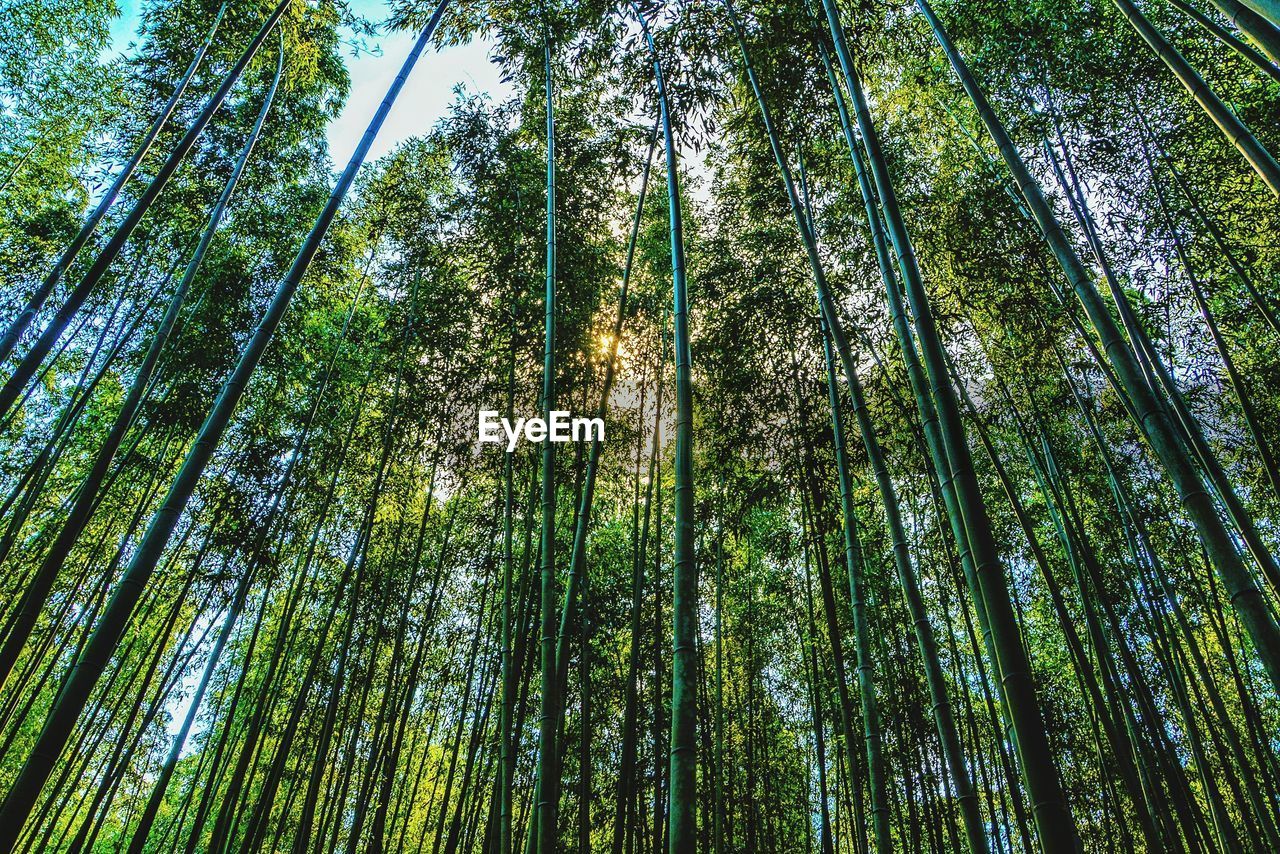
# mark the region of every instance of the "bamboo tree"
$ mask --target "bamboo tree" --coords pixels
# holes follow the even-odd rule
[[[1102,460],[1107,473],[1108,482],[1120,516],[1128,524],[1122,525],[1134,565],[1145,570],[1149,563],[1158,564],[1158,558],[1145,533],[1144,528],[1118,472],[1091,407],[1087,404],[1083,391],[1077,386],[1060,353],[1055,349],[1055,357],[1070,390],[1077,409],[1085,422],[1094,446]],[[1179,779],[1170,783],[1175,807],[1184,826],[1191,829],[1190,841],[1195,842],[1196,819],[1189,798],[1189,789],[1182,778],[1181,767],[1173,758],[1162,727],[1155,727],[1156,744],[1155,757]],[[1158,719],[1148,693],[1139,686],[1135,693],[1135,699],[1145,715],[1154,721]],[[1141,683],[1141,672],[1134,662],[1126,661],[1130,677]],[[1163,577],[1165,573],[1161,567],[1154,572],[1155,577]]]
[[[210,97],[190,128],[171,152],[148,186],[79,282],[68,294],[63,303],[11,375],[0,389],[0,418],[7,416],[16,401],[89,296],[101,280],[140,222],[195,144],[293,0],[280,0],[222,82],[218,90]],[[29,317],[23,325],[31,323]]]
[[[499,731],[500,747],[498,791],[498,854],[513,854],[512,813],[516,764],[512,731],[517,689],[513,658],[512,594],[513,572],[513,477],[514,463],[512,454],[506,453],[503,459],[503,539],[502,562],[503,569],[501,615],[501,667],[502,703],[500,709]],[[507,385],[507,418],[514,417],[516,377],[515,305],[513,292],[512,296]]]
[[[1260,9],[1256,10],[1240,0],[1211,0],[1212,4],[1233,24],[1238,28],[1252,41],[1259,46],[1273,62],[1280,63],[1280,22],[1274,19],[1269,20],[1260,13]]]
[[[1130,733],[1116,725],[1099,684],[1106,689],[1106,698],[1116,702],[1118,691],[1107,660],[1109,652],[1075,558],[1075,543],[1067,534],[1059,515],[1053,509],[1054,494],[1049,490],[1038,459],[1020,430],[1024,449],[1073,571],[1084,608],[1085,618],[1094,653],[1099,659],[1096,670],[1087,657],[1059,586],[1053,574],[1021,497],[964,385],[952,366],[952,377],[989,460],[998,477],[1040,569],[1069,647],[1076,661],[1077,676],[1106,736],[1119,772],[1132,802],[1147,848],[1158,851],[1162,843],[1148,810],[1148,800],[1132,758],[1139,748],[1128,737]],[[996,382],[1002,397],[1012,412],[1012,401],[1002,382]],[[1128,643],[1121,636],[1117,643]]]
[[[819,848],[822,854],[835,854],[829,803],[821,697],[821,688],[819,684],[820,671],[817,647],[817,636],[813,608],[812,584],[810,568],[810,557],[806,541],[804,546],[806,631],[802,635],[802,645],[807,648],[807,674],[817,763],[819,776],[820,814],[820,833]]]
[[[0,809],[0,850],[10,850],[104,668],[184,509],[191,496],[275,330],[399,92],[442,17],[448,0],[442,0],[414,45],[302,247],[199,433],[162,505],[153,517],[124,575],[94,631],[91,641],[70,675],[37,740]],[[282,13],[287,0],[278,9]]]
[[[723,630],[723,595],[724,589],[723,566],[724,561],[723,548],[723,479],[721,479],[720,504],[717,520],[715,594],[715,681],[713,782],[714,790],[713,835],[712,854],[722,854],[724,849],[725,799],[724,751],[724,702],[723,691],[724,669]]]
[[[849,465],[846,454],[843,427],[835,385],[835,366],[831,353],[829,328],[823,325],[823,342],[841,498],[845,552],[851,607],[853,616],[859,692],[861,700],[865,750],[867,755],[872,808],[872,822],[877,852],[892,851],[889,822],[885,770],[878,704],[874,683],[865,591],[866,567],[860,544],[856,518],[852,505]]]
[[[654,489],[654,550],[652,570],[652,617],[649,648],[652,664],[652,675],[649,681],[652,708],[650,738],[652,749],[652,779],[651,824],[648,842],[651,854],[661,854],[666,838],[664,823],[670,823],[669,796],[664,799],[664,783],[669,786],[669,775],[664,772],[664,756],[670,750],[672,742],[669,729],[664,726],[664,697],[663,684],[665,680],[663,652],[665,641],[663,630],[663,522],[664,514],[662,461],[660,455],[657,461]],[[662,431],[660,421],[655,430],[656,443],[662,444]],[[660,328],[665,331],[665,322]]]
[[[1233,169],[1204,134],[1156,138],[1178,105],[1140,88],[1115,112],[1116,79],[1090,73],[1072,47],[1058,58],[1081,73],[1045,79],[1014,117],[1046,138],[1041,165],[1058,180],[1098,312],[1112,316],[1112,338],[1077,307],[1035,240],[1004,220],[1036,220],[1032,196],[968,127],[976,120],[891,51],[864,71],[831,3],[675,15],[638,1],[621,26],[603,26],[598,8],[533,19],[523,9],[441,23],[461,43],[491,25],[516,99],[458,98],[432,130],[393,149],[342,208],[290,317],[279,319],[280,250],[328,168],[321,154],[324,113],[342,99],[341,10],[291,6],[280,24],[294,58],[269,110],[290,114],[292,132],[253,149],[254,193],[211,224],[274,70],[263,66],[236,85],[236,123],[199,142],[214,167],[168,201],[165,223],[144,221],[98,285],[0,422],[0,626],[15,656],[0,692],[0,760],[36,787],[6,850],[435,852],[674,851],[1088,850],[1268,851],[1280,837],[1272,691],[1252,634],[1224,611],[1276,605],[1262,581],[1242,601],[1223,580],[1222,549],[1240,549],[1237,579],[1275,578],[1269,449],[1247,454],[1270,433],[1273,253],[1260,196],[1221,197]],[[15,314],[78,227],[77,198],[107,190],[98,147],[144,132],[153,115],[102,128],[116,107],[75,79],[10,115],[5,174],[36,138],[44,141],[2,190],[0,267],[19,272],[4,300]],[[601,415],[629,449],[611,463],[605,443],[585,441],[548,476],[541,447],[494,459],[471,449],[472,412],[504,393],[510,420],[524,399],[547,415],[547,380],[560,407]],[[702,278],[697,380],[677,340],[677,372],[708,405],[669,434],[693,401],[667,406],[667,313],[642,283],[640,254],[673,237],[672,302],[689,337],[684,225]],[[97,72],[129,93],[154,93],[152,67],[183,70],[218,3],[203,16],[147,16],[137,46]],[[693,610],[691,471],[665,442],[688,428],[708,432],[698,470],[720,482],[703,520],[716,600]],[[1016,13],[953,8],[976,52],[1016,71]],[[73,57],[83,31],[109,21],[105,0],[86,0],[84,22],[31,15],[35,62]],[[724,130],[696,199],[680,198],[677,132],[696,152],[712,123]],[[1090,185],[1067,149],[1057,96],[1089,131]],[[670,215],[645,210],[658,131],[664,134]],[[1170,466],[1148,440],[1160,411],[1192,479],[1162,483]],[[654,136],[637,140],[630,113],[642,107],[652,59],[662,86]],[[1157,227],[1114,268],[1098,206],[1121,238],[1126,222]],[[1136,118],[1137,184],[1127,154],[1098,129],[1120,112]],[[1191,281],[1130,305],[1125,278],[1164,281],[1181,264]],[[525,234],[528,198],[548,204],[547,240]],[[530,263],[542,274],[546,247],[551,302],[526,292]],[[14,52],[0,46],[0,90],[15,91]],[[860,21],[868,39],[904,21],[875,14]],[[1218,552],[1193,526],[1220,513]],[[1200,51],[1222,50],[1189,20],[1182,29]],[[217,90],[244,43],[204,78]],[[236,19],[254,32],[277,0]],[[542,536],[547,487],[559,535]],[[395,23],[423,24],[430,11],[402,9]],[[43,722],[47,772],[32,771]],[[67,109],[84,125],[47,133]],[[1237,65],[1252,96],[1267,81]],[[206,255],[193,283],[177,267]],[[39,570],[56,548],[57,576]]]
[[[853,706],[845,676],[845,654],[829,560],[826,551],[825,535],[819,521],[824,509],[823,496],[817,485],[817,477],[812,449],[802,444],[806,491],[801,492],[802,517],[809,520],[810,551],[816,555],[819,585],[832,655],[837,697],[841,714],[842,746],[851,767],[850,782],[855,845],[859,851],[866,851],[867,827],[862,803],[863,795],[857,761],[856,746],[860,739],[855,737]],[[796,386],[795,398],[798,406],[803,401],[798,382],[798,372],[793,369],[793,375]]]
[[[1049,484],[1047,488],[1052,493],[1051,505],[1060,508],[1055,520],[1063,532],[1063,538],[1072,554],[1078,553],[1088,571],[1088,579],[1097,592],[1097,598],[1116,631],[1117,646],[1129,666],[1131,679],[1141,687],[1142,677],[1121,634],[1124,630],[1110,609],[1104,596],[1101,571],[1084,538],[1077,510],[1071,497],[1070,489],[1057,467],[1041,413],[1038,408],[1034,396],[1029,393],[1044,459],[1042,466],[1037,459],[1037,471],[1040,478]],[[1172,673],[1170,681],[1185,724],[1194,743],[1192,748],[1201,781],[1209,798],[1211,811],[1224,847],[1228,850],[1239,850],[1240,845],[1233,828],[1229,822],[1224,824],[1225,808],[1215,782],[1205,776],[1207,772],[1199,736],[1191,707],[1185,702],[1186,692],[1183,664],[1178,661],[1179,651],[1171,649],[1160,620],[1156,620],[1154,633],[1162,645],[1161,655]],[[1083,592],[1086,582],[1078,580]],[[1193,636],[1188,631],[1186,637],[1190,642]]]
[[[590,446],[576,514],[569,574],[563,596],[556,646],[556,685],[566,685],[569,664],[568,631],[571,618],[577,606],[578,588],[585,578],[587,538],[590,526],[597,477],[603,442],[598,433],[593,438]],[[652,157],[657,139],[656,123],[642,174],[641,185],[627,250],[619,292],[618,312],[610,335],[605,372],[597,415],[603,422],[606,418],[617,367],[617,354],[622,335],[633,263],[648,185]],[[556,713],[557,720],[563,720],[563,701]]]
[[[848,344],[835,313],[822,269],[815,250],[810,256],[819,290],[820,303],[825,309],[824,349],[832,394],[830,403],[834,414],[839,407],[838,398],[834,393],[834,367],[830,350],[832,340],[837,346],[859,431],[881,499],[899,583],[911,618],[930,694],[935,723],[966,828],[968,846],[973,853],[987,850],[988,846],[975,792],[965,763],[939,659],[936,641],[920,590],[903,523],[896,489],[889,475],[883,451],[866,405],[865,397]],[[810,214],[796,221],[803,224],[802,233],[807,233],[806,244],[817,244]],[[806,179],[800,161],[805,211],[810,211]],[[833,413],[833,432],[838,436],[838,460],[844,443]]]
[[[1252,276],[1232,251],[1220,229],[1203,209],[1180,172],[1162,151],[1158,152],[1199,222],[1210,235],[1214,244],[1227,262],[1236,277],[1246,289],[1256,309],[1273,332],[1280,335],[1280,320],[1275,313],[1273,301],[1258,290]],[[1148,154],[1146,137],[1151,133],[1140,113],[1135,110],[1139,118],[1144,134],[1143,144],[1144,152],[1153,180],[1158,190],[1157,173]]]
[[[556,740],[558,725],[557,711],[561,702],[557,681],[555,591],[555,445],[548,440],[543,446],[541,461],[541,555],[540,574],[541,700],[534,832],[530,837],[530,851],[545,854],[558,850],[557,818],[559,793],[559,751]],[[546,209],[545,332],[542,401],[543,418],[548,421],[555,404],[555,303],[556,293],[555,140],[551,49],[549,35],[544,43],[546,130]]]
[[[994,662],[996,657],[985,604],[981,596],[973,558],[945,452],[937,411],[931,398],[899,291],[899,286],[890,256],[875,196],[850,125],[848,113],[825,46],[818,39],[818,47],[830,84],[863,201],[894,330],[920,415],[925,449],[937,475],[934,480],[955,540],[963,573],[972,594],[971,598],[987,654]],[[1011,781],[1012,799],[1020,833],[1024,839],[1029,838],[1019,789],[1012,782],[1008,759],[1002,744],[998,748],[1002,770]],[[989,707],[991,703],[985,668],[979,658],[977,665],[984,695]],[[975,720],[970,708],[968,714],[971,728]],[[1004,696],[1000,695],[1000,709],[1004,712]],[[995,721],[995,709],[989,708]]]
[[[1070,158],[1066,158],[1067,173],[1065,177],[1055,154],[1049,149],[1049,158],[1056,176],[1067,194],[1071,208],[1086,235],[1088,242],[1099,265],[1143,373],[1146,386],[1155,394],[1162,387],[1172,405],[1183,446],[1189,447],[1199,461],[1249,551],[1274,589],[1280,590],[1280,566],[1256,526],[1195,418],[1186,404],[1170,372],[1157,353],[1141,321],[1131,307],[1112,269],[1083,196]],[[1163,195],[1157,185],[1157,195],[1163,212]]]
[[[847,567],[852,595],[860,694],[863,710],[864,738],[870,774],[873,826],[878,851],[887,852],[891,847],[886,785],[877,708],[863,598],[861,594],[863,569],[850,495],[850,478],[839,419],[839,404],[833,397],[831,408],[837,455]],[[726,0],[726,6],[744,64],[744,69],[759,106],[763,123],[792,208],[793,217],[801,234],[814,278],[824,325],[824,341],[828,332],[843,339],[843,330],[837,318],[808,221],[779,145],[769,112],[750,60],[740,22],[731,3]],[[840,349],[851,392],[856,379],[848,346],[846,341]]]
[[[1141,12],[1131,0],[1112,0],[1139,35],[1174,74],[1192,97],[1238,150],[1274,195],[1280,196],[1280,165],[1232,111],[1221,101],[1196,70]]]
[[[7,327],[0,341],[0,362],[9,358],[21,338],[53,291],[74,262],[118,197],[123,188],[145,157],[192,81],[210,46],[226,12],[227,2],[222,2],[205,37],[198,47],[185,73],[139,143],[132,156],[119,173],[36,291],[30,296],[22,310]],[[34,148],[34,144],[13,168],[6,179],[11,178]]]
[[[1280,470],[1263,435],[1257,413],[1225,340],[1206,299],[1202,285],[1184,247],[1182,239],[1168,209],[1164,194],[1157,181],[1156,188],[1158,205],[1174,245],[1175,253],[1183,268],[1195,302],[1219,356],[1255,448],[1263,465],[1263,469],[1274,494],[1280,499]],[[1096,234],[1088,208],[1077,186],[1072,193],[1075,207],[1081,212],[1090,232]],[[1068,157],[1067,163],[1073,184],[1078,184]],[[1147,165],[1155,177],[1153,165],[1148,157]]]
[[[654,414],[642,512],[639,496],[640,458],[647,387],[642,383],[638,416],[640,427],[637,440],[636,475],[633,527],[634,552],[632,566],[627,675],[624,692],[623,735],[611,852],[620,854],[627,845],[631,832],[630,822],[634,818],[636,794],[635,768],[637,755],[638,725],[638,687],[642,601],[652,505],[659,449],[659,431],[663,408],[663,379],[665,363],[665,335],[660,333]],[[661,332],[666,332],[664,323]]]
[[[1274,685],[1280,691],[1280,629],[1236,550],[1221,520],[1217,515],[1186,452],[1177,438],[1165,408],[1146,384],[1140,368],[1061,227],[1040,188],[1027,169],[978,84],[925,0],[916,0],[997,145],[1015,181],[1031,209],[1039,227],[1095,329],[1115,373],[1135,408],[1138,424],[1182,500],[1182,504],[1214,566],[1221,577],[1240,618],[1253,638],[1258,654]]]
[[[179,284],[170,299],[169,304],[107,437],[98,450],[93,466],[76,494],[74,503],[67,518],[40,566],[25,589],[17,620],[9,627],[0,654],[0,688],[4,685],[44,606],[57,576],[88,521],[95,506],[105,477],[130,425],[134,422],[164,347],[183,307],[186,296],[200,268],[215,233],[255,146],[279,85],[283,71],[284,54],[282,40],[276,70],[254,126],[236,162],[234,169],[213,209],[194,253]]]
[[[1221,360],[1230,385],[1239,404],[1244,421],[1262,464],[1263,470],[1274,494],[1280,499],[1280,469],[1262,432],[1258,415],[1244,382],[1206,299],[1202,286],[1183,249],[1181,240],[1175,231],[1172,235],[1177,253],[1187,275],[1187,280],[1198,309]]]
[[[0,510],[9,517],[0,541],[0,562],[8,558],[64,451],[74,435],[74,430],[99,385],[107,376],[110,368],[139,327],[142,319],[141,314],[123,328],[117,328],[115,321],[123,307],[123,303],[116,305],[107,318],[80,373],[70,398],[62,409],[47,440],[10,493]],[[20,599],[4,623],[6,633],[20,628],[23,612]]]
[[[1280,2],[1277,0],[1241,0],[1242,5],[1253,11],[1268,21],[1276,27],[1280,27]]]
[[[603,444],[597,435],[592,440],[580,495],[576,518],[569,576],[564,596],[556,645],[556,685],[563,685],[567,682],[568,662],[567,636],[569,619],[574,612],[578,585],[585,582],[586,539],[590,524],[597,472]],[[655,124],[642,174],[638,200],[627,249],[619,295],[618,312],[609,342],[608,356],[598,412],[602,420],[606,416],[617,365],[617,351],[621,339],[634,256],[646,197],[653,152],[657,142],[657,125]],[[555,715],[561,720],[563,714],[563,702]],[[621,838],[618,834],[616,844],[620,844]]]
[[[1201,27],[1230,48],[1273,80],[1280,82],[1280,69],[1259,52],[1184,0],[1169,0],[1170,3],[1184,13]]]
[[[668,852],[678,854],[692,850],[696,839],[696,736],[697,670],[695,637],[697,632],[697,578],[694,547],[693,417],[690,338],[678,158],[666,86],[658,53],[648,25],[638,6],[633,1],[630,5],[643,30],[652,62],[660,109],[666,159],[670,247],[672,263],[676,418],[672,627],[672,678]]]
[[[864,96],[845,43],[837,11],[831,0],[823,0],[830,30],[853,104],[906,292],[913,314],[963,523],[979,586],[972,596],[984,602],[994,651],[993,664],[1000,681],[1012,728],[1013,741],[1021,762],[1022,776],[1032,800],[1040,844],[1045,851],[1075,850],[1079,845],[1074,822],[1064,796],[1037,699],[1028,657],[1016,622],[1003,565],[999,557],[985,504],[977,483],[955,395],[946,373],[945,358],[930,306]],[[947,471],[939,470],[940,479],[946,480]]]

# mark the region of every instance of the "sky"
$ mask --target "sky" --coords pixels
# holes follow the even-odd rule
[[[511,95],[511,87],[500,80],[498,68],[489,61],[490,44],[476,40],[470,44],[424,53],[382,129],[370,153],[370,161],[386,153],[400,141],[429,131],[444,114],[454,98],[453,89],[460,83],[472,92],[492,94],[497,100]],[[355,58],[347,47],[345,58],[351,78],[351,92],[342,113],[328,128],[328,138],[331,156],[336,168],[345,164],[410,49],[417,34],[401,32],[379,36],[370,42],[382,48],[379,56],[364,52]],[[124,52],[136,34],[140,0],[116,0],[121,12],[112,28],[112,52]],[[351,0],[351,6],[357,12],[377,22],[385,18],[385,3],[380,0]]]

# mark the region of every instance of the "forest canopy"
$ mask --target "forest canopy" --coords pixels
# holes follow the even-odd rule
[[[609,852],[1280,852],[1280,3],[1275,0],[539,0],[3,0],[0,25],[0,852]],[[371,157],[391,115],[438,87],[452,48],[485,43],[506,87],[500,95],[459,86],[440,120]],[[552,419],[553,412],[604,423],[573,441],[481,440],[485,420]],[[406,49],[372,101],[351,70],[388,33]],[[350,102],[372,118],[348,159],[331,156],[328,130]],[[137,17],[126,47],[111,36],[127,13]]]

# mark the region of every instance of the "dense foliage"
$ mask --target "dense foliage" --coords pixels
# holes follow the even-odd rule
[[[1280,164],[1280,9],[1274,0],[781,0],[603,3],[144,0],[134,41],[109,50],[112,0],[8,0],[0,5],[0,838],[0,851],[663,851],[1280,851]],[[411,111],[446,46],[486,38],[514,94],[506,101],[462,89],[439,124],[372,162],[332,163],[324,134],[352,89],[346,60],[383,27],[421,34],[389,96]],[[479,411],[526,418],[552,408],[606,419],[603,443],[478,445]]]

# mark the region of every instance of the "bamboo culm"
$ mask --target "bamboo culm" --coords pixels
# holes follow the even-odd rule
[[[5,331],[0,341],[0,362],[8,359],[37,314],[76,259],[114,203],[125,185],[143,160],[189,86],[208,50],[225,14],[227,6],[225,1],[219,9],[204,41],[200,44],[185,73],[130,158],[62,254],[39,287],[28,299],[26,305]]]
[[[676,439],[675,459],[672,627],[672,680],[667,847],[670,854],[685,854],[695,848],[697,837],[696,821],[697,799],[696,780],[697,628],[697,575],[694,551],[694,503],[692,363],[688,322],[688,302],[678,153],[662,65],[648,24],[635,1],[629,5],[641,25],[652,61],[664,141],[668,197],[669,239],[672,268],[673,340],[675,365]]]
[[[1047,201],[972,74],[926,0],[916,0],[1007,164],[1043,235],[1099,337],[1110,364],[1133,407],[1138,425],[1176,490],[1216,571],[1220,574],[1231,601],[1252,639],[1272,684],[1280,692],[1280,629],[1231,539],[1170,420],[1167,410],[1148,386],[1139,365]]]
[[[79,662],[73,669],[36,742],[0,809],[0,853],[11,850],[75,723],[101,675],[140,596],[233,415],[237,405],[293,295],[306,272],[405,81],[430,40],[449,2],[441,0],[428,24],[423,29],[351,157],[328,200],[210,412],[162,504],[153,517],[121,581],[103,613]],[[288,0],[277,9],[282,14]]]
[[[0,688],[4,684],[44,605],[56,578],[89,519],[101,490],[103,480],[128,429],[135,419],[158,362],[228,204],[255,146],[281,80],[284,56],[282,42],[275,75],[265,97],[255,124],[236,162],[234,169],[213,209],[196,249],[179,284],[170,299],[166,312],[153,336],[151,344],[135,376],[107,437],[99,448],[92,467],[77,493],[71,511],[36,573],[24,592],[18,619],[9,629],[0,652]]]
[[[220,87],[209,99],[186,133],[172,151],[133,207],[90,266],[79,283],[70,291],[65,300],[11,375],[0,389],[0,418],[7,416],[13,406],[67,327],[104,276],[143,218],[196,143],[293,0],[281,0],[224,78]]]

